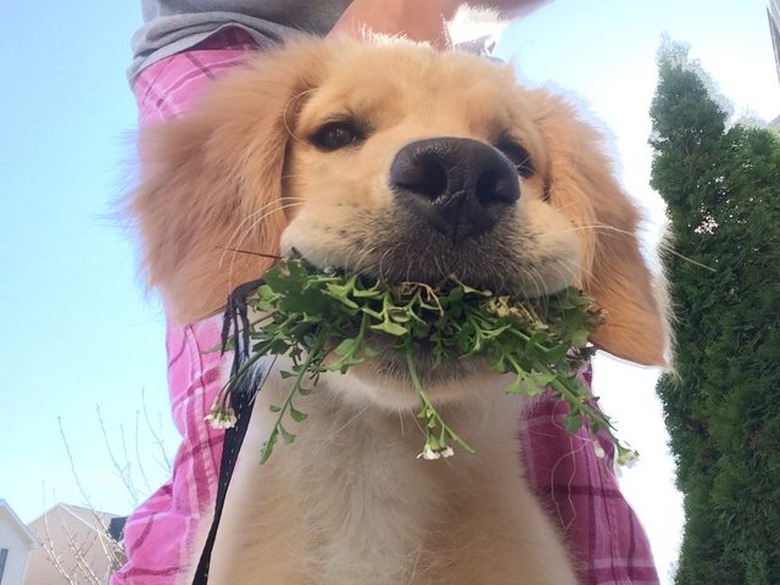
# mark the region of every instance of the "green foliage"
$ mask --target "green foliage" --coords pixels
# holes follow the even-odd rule
[[[654,132],[651,142],[655,149],[652,184],[667,201],[673,232],[674,255],[666,260],[676,318],[676,375],[663,376],[658,386],[678,466],[678,484],[685,497],[686,526],[676,581],[677,585],[777,585],[780,581],[780,547],[775,539],[780,535],[780,141],[771,131],[737,125],[727,129],[727,117],[698,74],[677,57],[660,61],[660,80],[651,111]]]
[[[284,443],[294,442],[295,435],[285,426],[285,414],[300,424],[307,416],[294,405],[297,397],[311,392],[324,372],[342,372],[378,355],[377,341],[403,356],[411,383],[420,401],[419,416],[427,433],[422,456],[430,460],[453,454],[451,443],[470,451],[469,446],[441,418],[426,392],[415,360],[422,346],[430,357],[429,368],[435,368],[445,361],[480,357],[486,359],[491,371],[514,375],[506,392],[534,394],[549,386],[568,402],[570,412],[565,425],[573,432],[580,428],[585,420],[593,432],[603,429],[611,432],[609,421],[594,405],[588,390],[575,377],[588,355],[587,336],[601,323],[601,315],[590,308],[593,300],[571,287],[556,295],[533,301],[515,299],[476,289],[451,278],[437,286],[407,282],[394,287],[353,274],[319,270],[299,257],[283,259],[266,272],[257,293],[246,301],[264,318],[250,324],[248,334],[252,342],[252,356],[243,371],[265,354],[288,355],[293,367],[282,375],[294,381],[283,403],[271,408],[279,417],[260,458],[266,461],[280,437]],[[210,418],[225,427],[232,420],[227,398],[241,371],[218,399]],[[622,456],[631,453],[621,446]]]

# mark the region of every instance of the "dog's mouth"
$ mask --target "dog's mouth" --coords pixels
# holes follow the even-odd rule
[[[381,226],[376,234],[377,238],[390,243],[387,247],[389,251],[377,258],[365,255],[355,268],[360,272],[393,285],[411,282],[437,287],[453,278],[472,287],[489,290],[499,294],[508,294],[532,297],[554,292],[532,276],[537,269],[529,255],[520,256],[511,246],[513,239],[509,234],[513,229],[508,221],[495,226],[491,232],[470,238],[467,242],[454,245],[441,233],[415,225],[418,220],[398,213],[396,224],[389,227],[387,234],[382,233]],[[408,232],[408,237],[393,237],[392,234]]]
[[[396,380],[410,386],[412,368],[423,386],[439,385],[454,382],[487,370],[487,360],[483,357],[468,356],[469,347],[458,347],[453,329],[461,326],[460,319],[466,320],[466,314],[485,310],[478,305],[485,295],[495,296],[493,291],[465,283],[451,274],[445,278],[434,272],[435,278],[425,279],[429,274],[422,272],[404,272],[404,279],[398,274],[396,280],[379,279],[372,274],[356,274],[339,269],[340,274],[352,274],[361,284],[363,291],[377,287],[392,293],[380,300],[364,301],[366,311],[374,315],[393,313],[399,316],[391,323],[376,323],[362,332],[359,317],[348,328],[347,337],[362,337],[366,349],[360,356],[369,366],[372,375]],[[462,307],[452,308],[451,298],[463,295]],[[335,349],[342,340],[334,338],[329,344]],[[420,298],[419,304],[415,304],[409,299]]]
[[[227,310],[224,334],[232,328],[236,335],[233,341],[237,357],[242,344],[249,348],[249,337],[258,341],[251,347],[258,355],[289,354],[294,366],[288,376],[297,376],[297,385],[309,374],[314,377],[327,372],[345,374],[354,367],[353,388],[365,387],[365,381],[385,381],[377,386],[388,390],[387,395],[374,398],[391,405],[407,404],[410,397],[417,395],[422,401],[430,388],[438,396],[453,396],[463,392],[476,376],[483,380],[499,380],[504,373],[534,372],[535,363],[545,363],[553,355],[562,356],[575,337],[558,337],[560,317],[553,313],[568,302],[573,310],[590,301],[586,298],[572,305],[571,293],[535,301],[512,295],[497,295],[492,291],[473,287],[453,277],[431,284],[406,281],[392,285],[367,275],[345,270],[324,270],[299,256],[282,259],[268,270],[261,281],[254,281],[236,290],[244,306],[257,310],[261,318],[249,324],[246,309],[241,316]],[[588,319],[578,318],[574,332],[580,335]],[[256,295],[249,300],[243,292],[256,290]],[[238,320],[243,318],[244,332],[239,334]]]
[[[571,284],[571,274],[557,266],[561,261],[557,258],[549,259],[535,249],[538,245],[533,234],[510,216],[498,219],[490,230],[453,242],[447,233],[432,228],[427,220],[413,213],[407,207],[397,206],[393,213],[376,215],[366,222],[366,232],[347,231],[339,246],[328,249],[320,245],[291,248],[287,252],[300,254],[320,270],[332,270],[339,274],[356,275],[368,287],[377,282],[389,288],[419,287],[445,294],[456,283],[497,296],[507,296],[520,301],[541,298],[560,291]],[[488,371],[489,367],[484,357],[467,357],[454,351],[444,354],[430,338],[418,336],[411,340],[373,329],[365,338],[374,355],[365,361],[370,374],[407,384],[410,380],[408,357],[413,356],[415,367],[424,386],[452,383]],[[437,327],[437,316],[431,313],[426,316],[428,334],[435,336],[441,333]],[[378,306],[373,309],[378,312],[383,308]]]

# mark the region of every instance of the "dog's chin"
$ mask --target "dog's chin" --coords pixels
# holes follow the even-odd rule
[[[433,351],[433,344],[426,340],[416,341],[416,347],[411,357],[414,363],[415,372],[423,386],[434,386],[450,384],[456,382],[480,372],[484,372],[487,368],[485,360],[480,358],[459,358],[451,356],[443,358],[437,358]],[[398,338],[385,334],[372,334],[367,337],[367,344],[379,353],[373,359],[376,374],[384,378],[392,378],[407,384],[411,384],[411,375],[407,355],[398,346]]]
[[[379,279],[392,286],[406,282],[416,282],[438,288],[454,275],[468,285],[501,294],[532,298],[556,292],[568,285],[572,277],[564,268],[554,266],[543,271],[539,267],[527,268],[522,261],[514,263],[506,259],[515,257],[510,249],[498,245],[492,246],[496,253],[485,253],[486,246],[473,246],[460,250],[441,247],[437,238],[429,237],[420,248],[420,238],[415,245],[397,244],[393,246],[394,258],[381,261],[363,257],[363,261],[356,264],[350,262],[353,257],[323,246],[291,245],[293,237],[285,241],[287,253],[297,253],[316,266],[334,268],[361,274],[369,280]],[[345,399],[360,405],[371,404],[395,410],[419,407],[419,396],[414,387],[407,354],[399,349],[401,339],[385,333],[371,333],[365,341],[378,354],[353,367],[344,375],[333,379],[333,385]],[[508,383],[507,376],[492,372],[485,357],[435,356],[431,342],[419,340],[412,356],[415,374],[428,397],[437,404],[457,401],[505,387]],[[420,249],[426,249],[429,254],[421,255]]]
[[[354,254],[344,255],[339,253],[301,247],[291,249],[291,253],[301,254],[307,261],[323,269],[334,269],[362,275],[369,281],[379,280],[390,286],[396,286],[405,283],[419,283],[438,289],[453,278],[473,288],[490,291],[497,295],[510,295],[517,298],[533,299],[556,293],[570,285],[575,279],[575,272],[565,262],[514,262],[510,253],[441,254],[435,257],[435,261],[427,257],[420,258],[419,252],[397,249],[398,257],[392,260]]]
[[[351,367],[346,374],[335,380],[333,386],[346,401],[361,405],[368,403],[393,411],[414,409],[420,406],[419,394],[415,388],[406,353],[398,350],[398,338],[383,334],[372,334],[367,338],[368,345],[378,352],[376,356],[366,359],[363,363]],[[483,391],[506,386],[506,376],[491,372],[486,359],[479,357],[437,359],[433,354],[432,345],[424,341],[419,344],[412,356],[415,374],[427,396],[436,404],[467,400],[479,396]]]

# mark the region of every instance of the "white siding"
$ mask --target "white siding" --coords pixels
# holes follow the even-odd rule
[[[24,538],[15,524],[15,520],[0,510],[0,549],[8,549],[4,571],[0,580],[0,585],[23,585],[25,572],[29,553],[32,547],[28,539]]]

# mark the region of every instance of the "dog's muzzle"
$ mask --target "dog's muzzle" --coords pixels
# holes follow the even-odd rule
[[[390,170],[390,186],[398,202],[425,220],[454,244],[489,231],[506,212],[515,206],[520,196],[519,182],[516,169],[509,159],[494,147],[473,139],[458,137],[436,137],[413,142],[403,147],[396,155]]]

